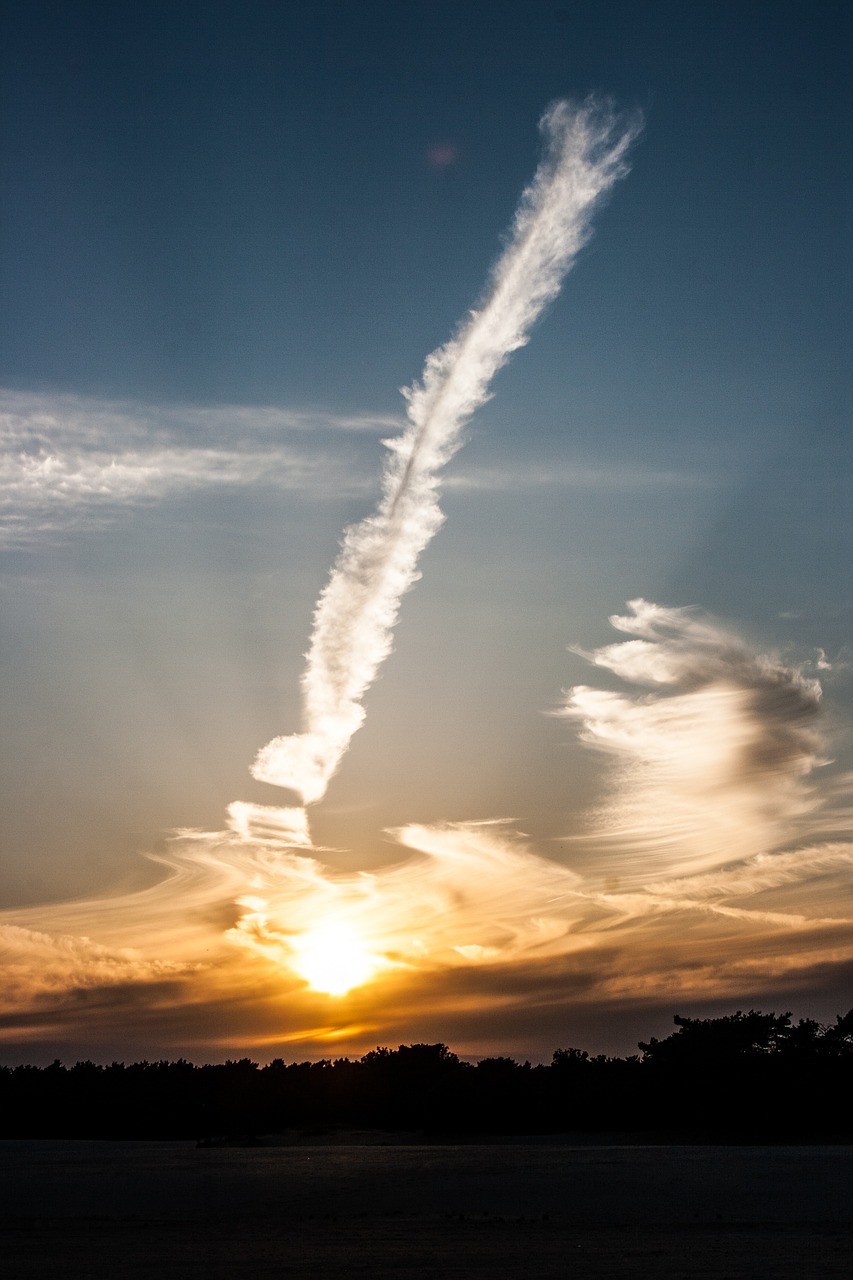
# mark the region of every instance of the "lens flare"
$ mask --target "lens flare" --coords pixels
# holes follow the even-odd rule
[[[317,927],[304,935],[295,945],[296,957],[292,967],[315,991],[334,996],[345,995],[351,990],[369,981],[381,964],[379,957],[371,954],[364,942],[352,926],[343,922],[331,921]]]

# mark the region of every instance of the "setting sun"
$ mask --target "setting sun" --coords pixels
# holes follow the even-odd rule
[[[337,922],[329,922],[305,934],[296,945],[297,957],[293,967],[316,991],[335,996],[343,995],[368,981],[378,967],[378,958],[370,954],[363,941],[350,925]]]

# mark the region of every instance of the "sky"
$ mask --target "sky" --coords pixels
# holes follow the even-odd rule
[[[468,1058],[500,1053],[546,1062],[558,1046],[625,1054],[673,1020],[755,1007],[830,1021],[853,1003],[851,567],[851,9],[844,3],[565,2],[343,3],[33,3],[2,16],[2,310],[0,314],[1,746],[0,1061],[342,1057],[387,1044],[443,1041]]]

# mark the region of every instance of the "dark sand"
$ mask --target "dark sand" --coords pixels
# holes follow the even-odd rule
[[[198,1150],[190,1144],[0,1142],[0,1270],[7,1280],[141,1280],[146,1277],[312,1280],[341,1276],[502,1277],[849,1277],[853,1272],[853,1147],[714,1147],[544,1144],[450,1145],[337,1145]]]

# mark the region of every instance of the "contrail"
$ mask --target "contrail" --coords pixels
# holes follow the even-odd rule
[[[315,611],[313,633],[302,680],[303,732],[274,739],[259,751],[251,771],[256,779],[292,789],[308,804],[320,799],[366,714],[361,702],[392,646],[392,636],[402,597],[418,578],[418,558],[444,520],[438,502],[441,469],[461,445],[461,428],[489,396],[489,383],[511,354],[527,342],[534,322],[558,293],[561,282],[590,233],[591,214],[599,201],[627,170],[625,156],[640,127],[639,118],[623,119],[590,100],[580,106],[557,101],[539,123],[546,140],[546,153],[530,186],[523,193],[507,246],[493,270],[484,304],[471,312],[455,337],[427,357],[422,382],[406,390],[409,423],[400,436],[386,443],[391,451],[383,470],[381,499],[375,513],[346,530],[338,558]]]

